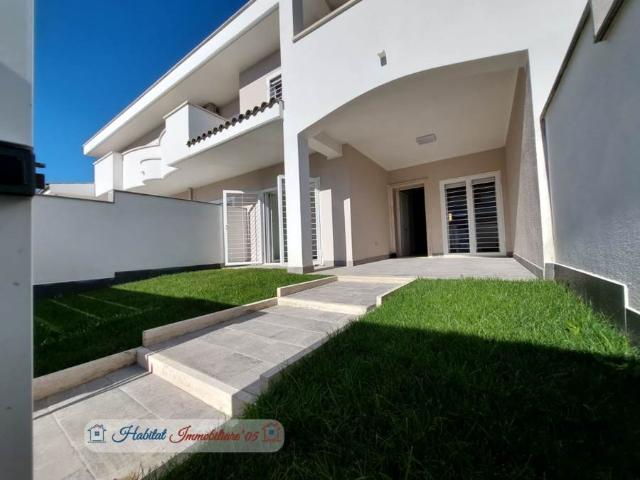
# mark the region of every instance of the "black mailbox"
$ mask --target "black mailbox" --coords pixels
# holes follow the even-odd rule
[[[45,166],[36,162],[32,147],[6,142],[0,141],[0,194],[23,195],[30,196],[35,194],[36,189],[44,189],[44,175],[36,172],[36,168],[42,168]]]

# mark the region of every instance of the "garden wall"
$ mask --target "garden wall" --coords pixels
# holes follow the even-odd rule
[[[131,272],[201,266],[217,266],[223,263],[222,210],[219,205],[117,191],[109,202],[50,196],[36,196],[33,201],[33,284],[37,285],[105,279],[112,279],[117,272]]]

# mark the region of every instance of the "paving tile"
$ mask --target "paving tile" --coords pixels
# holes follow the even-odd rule
[[[283,305],[279,305],[262,311],[266,313],[274,313],[283,316],[290,316],[296,318],[302,317],[326,322],[330,322],[338,324],[342,324],[346,321],[354,318],[354,315],[345,314],[341,313],[311,309],[307,309]]]
[[[145,418],[154,418],[155,416],[124,392],[117,388],[113,388],[97,395],[86,398],[82,401],[68,406],[55,412],[54,415],[74,446],[84,446],[86,439],[86,433],[85,428],[87,423],[95,419],[122,419]]]
[[[307,347],[324,336],[324,334],[271,324],[261,320],[253,320],[255,321],[234,325],[233,328],[287,343],[303,347]]]
[[[87,470],[79,455],[66,437],[63,431],[55,420],[53,414],[49,414],[35,420],[33,426],[34,448],[34,478],[39,479],[64,478],[94,478]]]
[[[82,401],[87,398],[94,396],[108,389],[113,387],[113,382],[107,377],[102,377],[86,383],[68,390],[51,396],[37,402],[37,409],[36,416],[44,411],[49,412],[54,412],[65,407]]]
[[[367,306],[375,304],[377,295],[382,294],[392,289],[393,285],[388,284],[344,281],[340,281],[294,294],[289,297],[300,300],[322,301],[333,303],[338,303]]]
[[[223,330],[213,334],[209,334],[202,337],[201,340],[220,346],[226,346],[234,351],[266,362],[277,363],[284,360],[300,351],[303,347],[280,342],[272,339],[256,335],[246,331],[230,330]]]
[[[97,479],[101,479],[108,480],[116,478],[123,478],[133,473],[148,471],[153,467],[157,467],[161,463],[160,459],[166,457],[166,455],[147,453],[143,454],[139,453],[99,453],[82,446],[79,450],[80,454],[87,463],[90,470]]]
[[[329,322],[301,317],[286,316],[274,314],[270,314],[260,320],[272,324],[277,325],[321,333],[330,333],[340,326],[333,322]]]

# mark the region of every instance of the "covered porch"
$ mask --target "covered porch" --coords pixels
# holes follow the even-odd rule
[[[395,275],[428,276],[431,270],[438,277],[456,278],[467,275],[530,278],[530,271],[542,277],[543,263],[542,228],[535,133],[526,51],[503,55],[417,73],[391,82],[359,96],[293,137],[285,121],[284,135],[284,168],[287,181],[289,269],[293,271],[309,271],[313,264],[309,249],[311,234],[309,210],[302,187],[320,170],[320,190],[329,198],[321,206],[321,231],[324,266],[348,267],[341,271],[365,272],[385,266]],[[324,144],[340,145],[340,154],[333,156],[310,146],[320,137]],[[392,257],[419,257],[401,261],[377,262]],[[441,256],[470,257],[462,263]],[[499,258],[495,264],[481,257]],[[371,262],[377,266],[355,268]]]

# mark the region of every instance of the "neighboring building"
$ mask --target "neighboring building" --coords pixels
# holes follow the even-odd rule
[[[550,274],[570,284],[613,318],[624,329],[640,338],[640,195],[640,53],[640,1],[597,0],[585,12],[543,116],[551,195],[555,245],[555,262],[549,266]]]
[[[61,196],[65,196],[79,198],[84,198],[95,199],[95,191],[93,183],[59,183],[57,184],[47,184],[45,190],[41,193],[45,195]]]
[[[310,271],[314,264],[351,265],[394,255],[429,254],[512,255],[539,275],[554,258],[549,199],[539,117],[585,4],[584,0],[488,0],[483,2],[354,0],[252,0],[83,145],[85,154],[95,157],[95,193],[99,198],[117,189],[224,204],[226,264],[286,263],[291,271]]]

